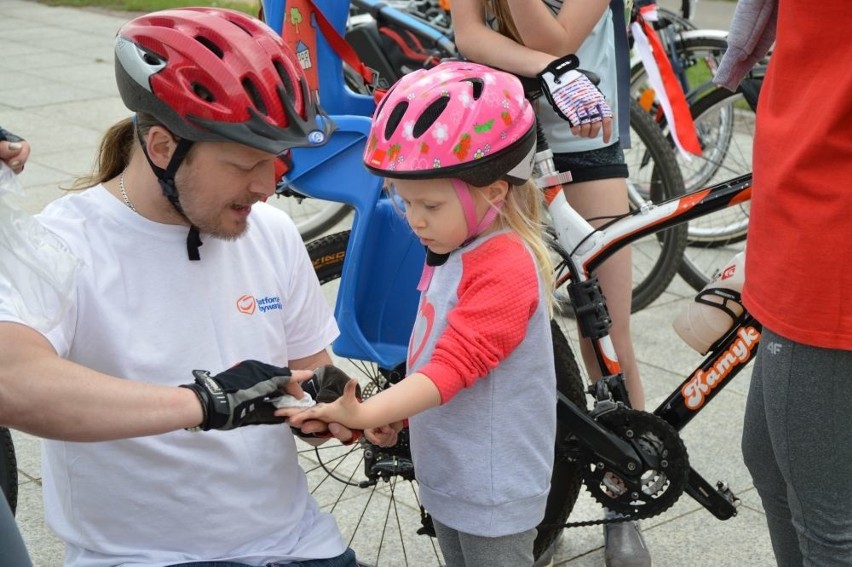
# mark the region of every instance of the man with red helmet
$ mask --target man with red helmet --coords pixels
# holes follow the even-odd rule
[[[274,162],[288,148],[322,144],[334,127],[310,96],[299,67],[276,33],[254,18],[228,10],[191,8],[161,11],[136,18],[119,29],[114,49],[119,94],[134,116],[111,127],[102,141],[96,171],[76,184],[87,190],[53,201],[37,218],[79,262],[68,306],[55,326],[40,325],[15,308],[11,283],[0,276],[0,417],[3,424],[47,438],[42,455],[46,522],[66,543],[66,565],[297,565],[316,567],[353,567],[356,563],[330,515],[321,512],[306,488],[291,429],[273,414],[273,399],[285,393],[303,396],[297,383],[331,360],[325,348],[339,333],[294,223],[283,213],[261,202],[274,192]],[[345,442],[353,433],[340,425],[315,422],[302,428],[305,434],[330,432]]]

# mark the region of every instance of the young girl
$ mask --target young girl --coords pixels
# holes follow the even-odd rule
[[[539,193],[530,180],[535,149],[535,116],[516,77],[475,64],[449,61],[429,70],[419,70],[406,75],[388,92],[375,113],[364,163],[372,171],[387,178],[389,190],[403,202],[407,221],[427,249],[418,314],[408,350],[408,377],[360,404],[354,397],[354,380],[336,403],[318,405],[290,418],[295,427],[309,418],[337,422],[358,429],[374,428],[410,418],[411,447],[423,505],[430,511],[448,567],[531,567],[536,526],[543,519],[554,457],[556,388],[550,329],[551,263],[541,235]],[[396,428],[383,427],[386,444],[392,443]]]
[[[615,120],[628,120],[628,109],[617,109],[615,29],[608,0],[452,0],[452,19],[457,47],[466,58],[523,76],[534,77],[565,54],[577,54],[582,68],[593,72],[600,77],[599,87],[612,107]],[[628,173],[617,134],[620,129],[614,126],[615,136],[588,136],[567,124],[542,100],[537,106],[537,115],[554,156],[555,165],[560,172],[571,172],[573,182],[566,186],[566,197],[573,208],[595,225],[603,224],[609,218],[626,213],[629,209],[625,179]],[[608,260],[597,272],[613,323],[611,338],[624,374],[631,404],[636,409],[644,409],[644,392],[630,334],[630,312],[632,288],[632,261],[628,246]],[[650,556],[634,523],[608,524],[606,532],[606,565],[622,567],[650,565]],[[589,343],[584,341],[580,347],[591,378],[596,379],[601,375]],[[625,26],[622,10],[617,10],[615,26]]]

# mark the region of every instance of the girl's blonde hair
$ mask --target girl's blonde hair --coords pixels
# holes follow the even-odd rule
[[[496,222],[502,227],[514,231],[531,250],[541,279],[544,285],[548,311],[552,315],[552,299],[554,287],[554,264],[544,237],[543,204],[541,193],[532,181],[529,180],[520,185],[514,185],[510,183],[503,205],[500,209]],[[383,188],[390,196],[394,196],[393,183],[386,183]],[[405,214],[396,199],[390,199],[401,215]],[[470,191],[480,191],[484,188],[468,185]]]
[[[554,286],[554,263],[544,236],[545,232],[543,218],[543,201],[541,192],[532,181],[529,180],[520,185],[510,185],[505,201],[500,211],[499,222],[505,227],[517,233],[530,249],[535,259],[544,288],[548,311],[552,315],[552,302]]]

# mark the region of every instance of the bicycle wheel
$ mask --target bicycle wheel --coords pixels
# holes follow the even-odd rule
[[[674,71],[681,83],[684,93],[689,93],[711,80],[727,47],[726,35],[716,30],[696,30],[685,29],[674,20],[668,25],[664,23],[658,33],[665,47]],[[633,100],[642,101],[645,109],[656,116],[658,109],[656,94],[648,81],[647,73],[642,62],[638,61],[632,65],[630,73],[630,93]]]
[[[631,148],[624,151],[629,173],[628,184],[628,194],[633,208],[641,208],[651,202],[655,203],[682,195],[684,191],[683,179],[670,146],[658,125],[653,120],[634,100],[630,103]],[[632,244],[633,283],[632,311],[636,312],[650,304],[664,292],[678,271],[686,244],[687,230],[686,225],[679,225],[641,239]]]
[[[303,241],[311,240],[330,230],[347,216],[351,210],[347,205],[331,201],[326,201],[318,199],[276,195],[266,201],[270,204],[285,211],[295,222]]]
[[[419,501],[414,465],[411,460],[407,432],[404,428],[397,446],[389,448],[376,447],[363,439],[350,446],[343,446],[333,439],[320,446],[300,448],[300,461],[307,474],[309,489],[323,509],[334,514],[346,541],[356,552],[360,563],[377,566],[437,566],[443,562],[436,540],[429,535],[432,529],[431,520]],[[578,496],[581,483],[579,466],[560,457],[560,444],[556,443],[557,455],[545,519],[540,526],[535,548],[536,558],[556,539]],[[322,287],[331,302],[335,300],[350,235],[347,231],[326,236],[308,243],[307,247]],[[572,352],[561,330],[553,323],[558,389],[580,407],[586,408],[584,384]],[[404,365],[391,369],[379,368],[369,361],[335,359],[335,363],[361,381],[363,398],[369,397],[405,377]],[[560,428],[560,438],[568,435]]]
[[[704,153],[703,160],[714,164],[714,171],[707,184],[717,183],[752,171],[752,145],[755,123],[755,112],[745,100],[742,91],[733,92],[720,88],[711,91],[693,104],[692,110]],[[689,222],[689,243],[679,270],[680,276],[697,291],[709,283],[715,272],[744,247],[750,213],[750,202],[745,202],[696,219]]]
[[[6,499],[13,514],[15,513],[17,504],[18,482],[17,465],[15,452],[13,442],[10,431],[4,427],[0,427],[0,491]]]

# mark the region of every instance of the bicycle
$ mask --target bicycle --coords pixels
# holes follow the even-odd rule
[[[678,162],[683,174],[685,187],[688,192],[724,179],[749,172],[751,168],[751,149],[757,100],[765,69],[765,62],[754,69],[734,93],[710,82],[727,47],[727,31],[698,28],[687,19],[692,7],[685,1],[681,8],[685,17],[664,8],[657,8],[658,20],[653,23],[676,77],[684,92],[696,129],[702,154],[687,161],[678,152]],[[690,223],[688,230],[689,241],[679,275],[696,290],[702,289],[710,280],[721,263],[741,247],[746,234],[749,214],[748,205],[716,213]],[[660,109],[658,95],[649,84],[644,64],[637,55],[631,62],[631,96],[653,115],[666,132],[668,127]]]

